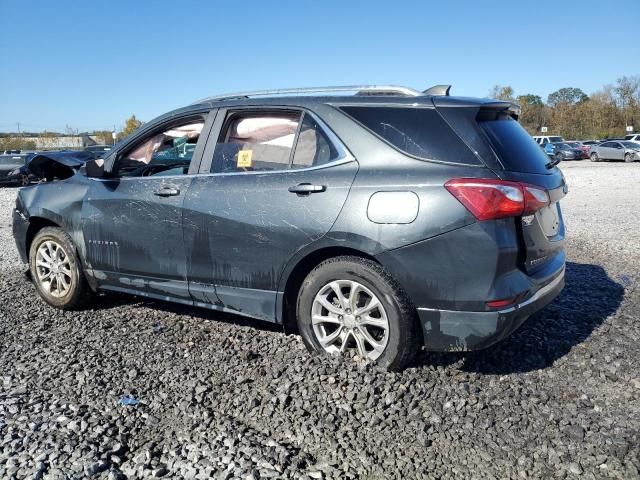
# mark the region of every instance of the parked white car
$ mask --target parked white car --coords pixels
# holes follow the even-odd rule
[[[533,138],[539,145],[543,146],[549,143],[554,143],[563,142],[565,141],[563,137],[559,136],[533,136]]]

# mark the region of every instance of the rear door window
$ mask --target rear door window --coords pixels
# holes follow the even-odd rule
[[[538,174],[549,174],[553,172],[545,166],[549,161],[545,154],[521,125],[515,120],[505,115],[495,120],[479,121],[479,125],[486,135],[490,143],[505,169],[509,171]]]
[[[402,152],[419,159],[443,161],[476,165],[480,162],[462,140],[449,126],[436,110],[432,108],[344,106],[340,109],[353,118],[386,142]]]
[[[315,120],[309,115],[305,113],[296,144],[295,153],[293,159],[292,168],[307,168],[326,164],[337,159],[339,155],[335,147],[331,142]]]
[[[228,113],[215,148],[210,173],[221,173],[262,172],[307,168],[324,165],[338,159],[339,154],[335,146],[329,139],[326,134],[310,114],[297,111],[262,112],[250,111],[237,111]]]
[[[211,169],[211,173],[223,173],[280,170],[289,168],[290,161],[296,135],[300,121],[300,112],[277,112],[273,113],[261,112],[231,112],[227,118],[215,148]]]

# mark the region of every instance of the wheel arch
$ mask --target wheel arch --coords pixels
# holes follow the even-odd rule
[[[309,273],[318,265],[327,259],[339,256],[351,256],[365,258],[379,264],[379,262],[370,254],[358,249],[344,246],[328,246],[312,251],[297,261],[286,278],[282,298],[280,301],[282,325],[286,333],[297,333],[296,308],[297,296],[302,283]]]
[[[29,225],[27,229],[25,240],[25,250],[28,256],[33,242],[35,237],[39,231],[46,227],[52,227],[63,228],[59,224],[47,218],[37,216],[33,217],[33,216],[29,218]]]

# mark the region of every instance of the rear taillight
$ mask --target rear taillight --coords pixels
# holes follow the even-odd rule
[[[528,184],[492,179],[461,178],[451,180],[445,183],[445,188],[457,199],[479,220],[488,220],[525,215],[529,215],[549,204],[549,197],[545,189]]]

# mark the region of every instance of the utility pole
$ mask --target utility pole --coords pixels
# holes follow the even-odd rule
[[[16,123],[18,132],[18,136],[21,136],[20,127],[20,123],[18,122]]]

